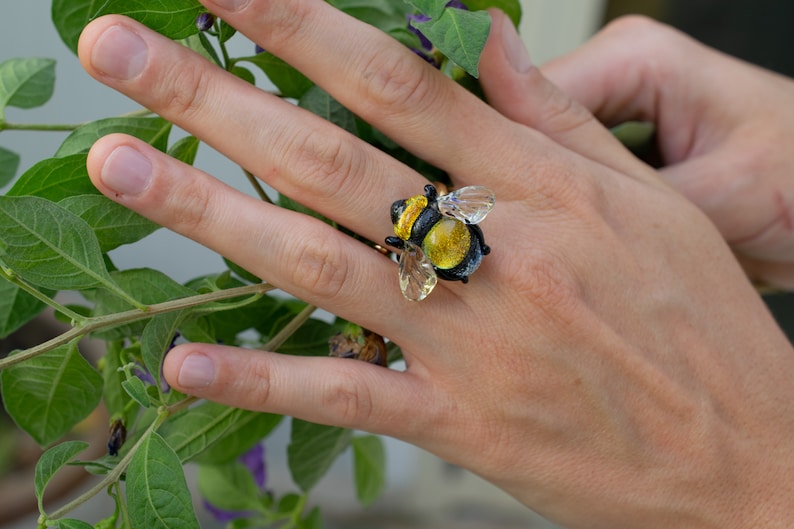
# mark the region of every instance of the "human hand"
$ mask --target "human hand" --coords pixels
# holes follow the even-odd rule
[[[794,287],[794,159],[790,154],[789,139],[794,137],[794,81],[712,50],[673,29],[644,18],[628,17],[613,23],[580,49],[543,67],[544,74],[610,127],[629,120],[646,120],[656,124],[658,143],[663,165],[659,173],[679,191],[697,204],[716,224],[753,278],[786,288]],[[527,109],[520,85],[500,84],[489,92],[490,102],[506,115],[531,126],[537,112]]]
[[[485,477],[550,518],[573,527],[756,527],[791,518],[792,490],[786,477],[794,468],[791,350],[714,227],[703,214],[625,151],[598,122],[526,64],[502,15],[497,15],[484,61],[508,61],[529,78],[529,103],[546,113],[537,126],[529,127],[506,119],[385,35],[345,16],[320,0],[247,1],[235,12],[205,0],[208,8],[267,49],[299,68],[346,106],[422,158],[448,171],[456,186],[485,185],[496,191],[497,205],[482,226],[492,251],[468,284],[440,283],[426,301],[411,304],[399,293],[396,263],[324,223],[256,200],[127,136],[111,135],[97,142],[89,156],[89,171],[97,187],[110,198],[213,249],[292,294],[390,338],[402,348],[408,367],[403,373],[345,359],[294,357],[205,344],[183,344],[170,352],[163,367],[166,378],[178,390],[225,403],[385,434],[416,444]],[[198,136],[282,192],[374,241],[392,233],[388,209],[394,200],[420,193],[426,181],[413,171],[343,131],[216,68],[188,50],[122,17],[103,17],[89,24],[80,41],[80,57],[88,73]]]

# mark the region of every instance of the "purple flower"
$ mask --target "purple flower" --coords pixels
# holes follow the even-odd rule
[[[146,367],[137,365],[133,369],[136,376],[143,382],[155,386],[156,382],[153,376]],[[162,393],[166,393],[170,391],[170,386],[163,375],[162,368],[162,363],[160,369],[160,389]],[[169,351],[175,347],[177,341],[181,335],[177,331],[174,335],[166,351],[166,356]]]
[[[195,25],[199,31],[206,31],[212,28],[215,22],[215,16],[208,12],[205,12],[198,15],[195,21]]]
[[[413,22],[420,23],[425,22],[430,20],[430,17],[423,14],[407,15],[408,29],[419,38],[422,49],[426,51],[432,51],[433,47],[432,43],[430,41],[420,30],[413,26]]]
[[[253,478],[260,490],[264,491],[266,483],[265,449],[263,443],[259,443],[245,453],[239,456],[238,460],[250,471]],[[222,509],[215,506],[205,499],[202,502],[204,507],[215,519],[224,524],[240,518],[246,518],[255,513],[248,511],[231,511]]]
[[[252,475],[256,484],[258,485],[260,489],[264,489],[266,483],[265,448],[263,443],[259,443],[239,457],[239,461],[248,468]]]

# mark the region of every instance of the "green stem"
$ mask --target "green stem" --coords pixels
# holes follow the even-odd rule
[[[52,131],[56,132],[73,131],[82,125],[80,124],[29,124],[4,122],[0,126],[0,130],[34,131]]]
[[[268,195],[267,195],[260,182],[252,173],[243,168],[244,173],[249,182],[255,190],[257,194],[261,200],[267,203],[274,204]]]
[[[105,328],[150,318],[156,315],[198,306],[209,303],[237,297],[252,295],[260,295],[276,288],[266,283],[260,283],[253,285],[249,285],[181,298],[149,306],[144,310],[138,309],[86,319],[82,325],[73,327],[55,338],[0,360],[0,370],[34,357],[92,332]]]
[[[307,321],[317,308],[316,306],[309,304],[293,318],[275,335],[265,344],[259,348],[262,350],[275,351]]]
[[[84,316],[80,315],[57,302],[50,297],[44,294],[18,276],[11,270],[4,267],[0,267],[0,276],[12,283],[35,298],[44,303],[71,320],[73,325],[78,325],[83,323],[88,319]]]
[[[168,411],[164,410],[159,413],[157,417],[127,453],[112,470],[100,481],[94,486],[47,517],[51,520],[57,520],[86,502],[112,484],[118,481],[121,476],[127,468],[135,454],[141,445],[165,420],[169,416]]]
[[[64,132],[71,132],[86,123],[70,124],[47,124],[11,123],[0,120],[0,131],[6,130],[27,131]],[[118,117],[142,117],[155,114],[151,111],[145,108],[119,115]]]
[[[131,117],[143,117],[152,116],[156,114],[150,110],[146,108],[142,108],[137,110],[121,114],[117,117],[124,117],[122,118]]]

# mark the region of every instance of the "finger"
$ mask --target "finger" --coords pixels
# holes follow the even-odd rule
[[[345,226],[376,241],[392,232],[388,212],[392,201],[416,194],[426,181],[402,165],[332,124],[279,98],[266,93],[212,65],[200,56],[129,19],[111,16],[93,21],[82,34],[79,47],[82,64],[92,76],[127,95],[205,141],[272,185],[276,189]]]
[[[302,357],[205,344],[179,345],[169,352],[164,361],[163,372],[170,385],[179,391],[237,407],[297,417],[308,421],[363,430],[397,437],[416,442],[431,428],[434,411],[443,403],[443,398],[429,395],[429,386],[412,374],[392,370],[350,359]],[[423,414],[415,414],[421,406]]]
[[[152,220],[211,248],[278,287],[300,298],[389,337],[405,337],[400,345],[414,346],[415,342],[411,336],[405,336],[404,328],[417,324],[425,306],[408,310],[398,287],[396,264],[374,250],[314,218],[268,204],[235,190],[203,172],[180,162],[131,137],[111,134],[99,140],[89,152],[87,167],[92,180],[99,190],[114,200]],[[439,301],[426,305],[428,311],[434,303],[449,302],[448,293],[440,287],[434,297]]]
[[[217,2],[205,0],[204,4],[212,11],[263,47],[302,71],[344,105],[421,158],[450,172],[460,185],[491,182],[515,184],[509,172],[521,163],[517,153],[543,149],[526,140],[526,133],[518,127],[511,127],[498,113],[425,62],[404,46],[384,33],[345,14],[322,0],[292,0],[285,2],[254,0],[237,3],[240,7],[226,9]],[[509,150],[504,147],[523,144],[522,148]]]
[[[721,81],[714,77],[717,53],[673,28],[644,17],[628,16],[611,23],[587,43],[573,52],[543,66],[544,73],[549,79],[595,115],[600,121],[610,126],[633,120],[654,122],[667,143],[679,145],[678,150],[691,147],[692,139],[681,124],[703,116],[693,115],[698,107],[697,100],[705,94],[712,99],[720,90],[704,91],[701,87]],[[723,108],[724,114],[730,114],[731,108]]]
[[[480,82],[489,103],[500,112],[511,119],[540,131],[558,143],[588,158],[623,172],[630,174],[638,170],[647,171],[646,165],[630,155],[615,137],[583,106],[548,80],[539,69],[532,64],[528,53],[511,20],[499,10],[491,10],[493,21],[491,32],[482,56],[480,67]]]

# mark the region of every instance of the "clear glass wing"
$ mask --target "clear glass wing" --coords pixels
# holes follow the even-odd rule
[[[427,297],[437,284],[437,275],[429,259],[426,257],[421,248],[414,244],[406,242],[399,259],[399,281],[401,290],[405,298],[410,301],[421,301]]]
[[[482,221],[493,208],[495,201],[495,194],[488,188],[481,186],[468,186],[456,190],[448,194],[437,197],[437,204],[440,212],[445,215],[449,216],[469,224],[476,224]]]

